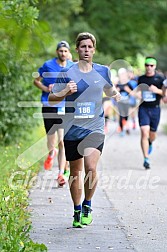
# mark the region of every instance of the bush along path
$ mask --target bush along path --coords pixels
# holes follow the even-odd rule
[[[15,161],[20,153],[22,153],[27,146],[31,145],[31,141],[34,141],[34,137],[32,133],[32,139],[22,141],[22,143],[5,146],[0,145],[0,153],[2,154],[0,160],[1,173],[0,174],[0,252],[38,252],[47,251],[46,245],[34,242],[30,237],[29,233],[31,229],[30,212],[28,208],[29,202],[29,183],[24,183],[28,173],[30,174],[29,179],[33,176],[38,173],[39,165],[40,164],[36,164],[24,171],[17,165]]]
[[[27,210],[28,202],[27,198],[28,194],[27,190],[21,186],[14,189],[7,185],[0,185],[0,251],[3,252],[18,252],[25,251],[29,252],[42,251],[47,251],[47,250],[44,244],[35,243],[30,239],[29,234],[30,228],[31,230],[30,214]]]

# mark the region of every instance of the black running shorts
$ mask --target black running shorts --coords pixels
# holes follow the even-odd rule
[[[73,161],[82,158],[84,155],[84,150],[87,148],[93,148],[97,149],[102,153],[103,148],[104,144],[104,135],[100,133],[91,133],[83,139],[81,139],[74,141],[68,140],[64,140],[64,142],[66,158],[67,161]]]
[[[57,109],[59,108],[55,107],[42,107],[42,111],[44,123],[45,128],[46,132],[46,133],[50,135],[55,133],[58,129],[62,128],[62,124],[63,120],[62,121],[61,115],[60,117],[57,113]]]

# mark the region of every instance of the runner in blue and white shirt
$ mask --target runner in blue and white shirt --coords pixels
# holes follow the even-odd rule
[[[66,100],[66,113],[64,121],[65,135],[64,140],[66,156],[70,163],[70,174],[72,178],[75,178],[70,185],[71,194],[74,205],[74,216],[73,227],[81,227],[84,225],[89,225],[92,221],[91,206],[91,202],[97,183],[97,177],[96,166],[101,154],[104,142],[104,115],[102,107],[102,97],[103,91],[109,96],[114,96],[118,100],[120,99],[120,95],[111,82],[110,73],[109,69],[105,66],[100,65],[92,62],[93,56],[95,52],[96,40],[92,34],[88,33],[80,33],[76,40],[76,50],[79,56],[79,61],[66,72],[62,73],[57,80],[55,85],[52,90],[52,94],[49,95],[49,102],[59,102],[65,98]],[[92,185],[91,188],[89,178],[84,184],[84,189],[85,197],[81,206],[81,199],[82,193],[81,186],[82,182],[81,173],[83,166],[83,162],[84,160],[85,176],[91,176],[91,181]]]

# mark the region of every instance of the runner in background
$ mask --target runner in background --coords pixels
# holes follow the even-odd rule
[[[149,169],[150,168],[150,164],[149,155],[151,154],[153,146],[152,147],[153,142],[156,138],[157,134],[157,131],[160,119],[160,114],[161,110],[160,107],[160,103],[163,93],[163,84],[164,78],[156,72],[157,60],[153,57],[146,57],[145,62],[145,74],[139,77],[138,82],[138,89],[140,93],[141,103],[139,107],[138,116],[139,120],[139,124],[141,132],[141,146],[143,154],[144,160],[143,165],[145,169]],[[142,87],[144,83],[145,87]]]
[[[127,69],[123,68],[120,68],[118,72],[119,81],[116,87],[118,91],[119,91],[121,95],[121,99],[119,103],[118,102],[119,120],[119,127],[118,131],[120,134],[120,136],[124,136],[126,134],[124,133],[130,134],[130,131],[128,121],[129,111],[130,105],[130,101],[129,103],[130,98],[129,94],[130,94],[133,88],[131,86],[129,82],[129,77]]]
[[[65,67],[70,67],[74,63],[67,58],[71,57],[69,44],[65,41],[60,41],[57,45],[56,51],[57,57],[47,61],[38,69],[39,75],[34,81],[34,85],[39,88],[42,92],[41,99],[42,105],[43,103],[42,112],[45,129],[47,136],[47,145],[49,153],[44,163],[44,169],[49,170],[52,168],[56,151],[55,147],[56,143],[56,133],[57,131],[58,154],[58,163],[59,171],[57,180],[60,186],[65,185],[65,177],[69,177],[69,172],[68,163],[66,162],[64,146],[63,138],[64,136],[64,130],[61,125],[62,122],[60,118],[58,118],[58,114],[64,113],[63,103],[58,107],[54,106],[50,106],[48,102],[48,97],[56,78],[57,74]]]

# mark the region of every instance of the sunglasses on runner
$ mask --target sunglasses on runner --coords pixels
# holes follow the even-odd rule
[[[150,67],[148,66],[153,67],[154,65],[149,64],[145,64],[146,67]]]

